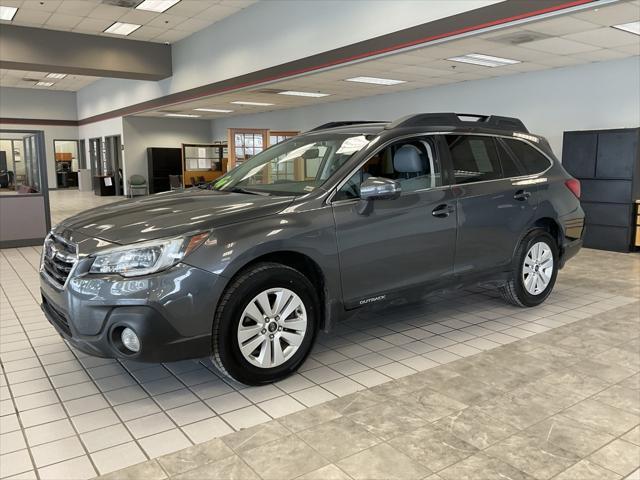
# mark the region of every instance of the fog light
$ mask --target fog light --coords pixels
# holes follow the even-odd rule
[[[129,350],[133,352],[138,352],[140,349],[140,341],[138,337],[134,331],[129,328],[125,328],[121,334],[121,339],[124,346]]]

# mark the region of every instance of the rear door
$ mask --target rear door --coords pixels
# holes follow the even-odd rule
[[[452,170],[451,175],[454,184],[453,191],[456,199],[458,224],[454,270],[455,274],[478,273],[495,270],[504,270],[509,264],[516,246],[524,231],[532,221],[536,204],[535,199],[529,187],[518,185],[517,177],[523,174],[522,168],[495,138],[489,135],[452,134],[445,136]]]

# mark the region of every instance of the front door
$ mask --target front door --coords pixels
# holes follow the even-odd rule
[[[339,189],[332,202],[335,221],[344,301],[347,309],[385,299],[405,288],[447,279],[452,273],[455,246],[456,228],[455,200],[450,188],[444,185],[440,163],[433,139],[428,137],[417,137],[391,144],[376,153]],[[359,197],[359,187],[363,180],[370,176],[391,178],[400,182],[402,193],[398,199],[376,200],[364,212]]]
[[[533,217],[536,203],[531,187],[520,186],[516,180],[512,181],[520,172],[517,165],[512,164],[513,160],[493,137],[484,135],[463,135],[445,135],[449,149],[453,171],[452,175],[455,183],[453,190],[455,196],[458,216],[458,232],[454,269],[456,274],[479,273],[508,268],[517,244]]]

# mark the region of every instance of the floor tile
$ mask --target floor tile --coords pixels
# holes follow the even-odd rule
[[[241,458],[249,464],[265,480],[288,480],[317,469],[329,463],[324,459],[309,446],[292,437],[286,437],[281,440],[277,440],[269,444],[245,451],[240,454]]]
[[[270,420],[269,416],[254,406],[250,406],[221,415],[224,420],[237,430],[250,427]]]
[[[192,445],[186,436],[179,429],[176,428],[139,439],[139,443],[143,449],[150,458],[153,458],[180,450],[188,447]]]
[[[616,436],[621,435],[640,422],[640,417],[631,413],[610,406],[592,399],[588,399],[569,408],[562,412],[563,416],[569,417],[590,427],[596,430]]]
[[[337,463],[338,467],[356,480],[383,479],[396,480],[404,480],[421,479],[427,476],[430,472],[427,468],[403,454],[400,450],[395,449],[387,444],[381,444],[344,459]]]
[[[131,420],[126,423],[127,428],[131,431],[135,438],[141,438],[164,431],[176,428],[176,426],[166,414],[161,412],[156,414]]]
[[[93,453],[90,455],[98,470],[99,475],[115,471],[145,461],[147,458],[142,451],[134,442],[130,442]]]
[[[70,437],[30,448],[36,466],[38,468],[72,458],[86,454],[77,436]]]
[[[347,417],[341,417],[307,429],[298,433],[298,436],[305,442],[321,454],[325,458],[332,462],[336,462],[342,459],[380,443],[381,440],[371,433],[365,428]]]
[[[72,417],[71,420],[78,432],[82,433],[102,428],[119,423],[120,421],[116,414],[110,409],[104,409]]]
[[[89,479],[95,477],[96,473],[91,462],[87,456],[81,456],[76,458],[38,469],[38,473],[41,480],[49,480],[72,479],[76,480]]]
[[[304,409],[305,406],[290,396],[283,396],[276,398],[259,403],[258,406],[268,414],[271,418],[278,418]]]
[[[254,480],[260,480],[260,477],[240,458],[234,455],[215,462],[209,463],[203,466],[176,476],[175,480],[200,480],[205,478],[212,479],[231,479]]]
[[[0,455],[20,450],[27,448],[27,445],[24,439],[23,431],[17,430],[12,432],[6,433],[0,433]]]
[[[81,438],[86,448],[90,453],[132,441],[133,439],[131,435],[123,425],[119,423],[111,426],[91,431],[80,435]]]
[[[623,476],[628,475],[640,466],[640,446],[627,442],[623,440],[617,439],[590,455],[588,459],[592,462],[617,473]]]
[[[202,402],[197,402],[165,411],[167,415],[169,415],[178,426],[184,425],[215,416],[215,413],[206,405]]]
[[[617,480],[623,477],[596,464],[584,459],[569,468],[554,478],[554,480]]]
[[[291,396],[293,397],[308,407],[314,406],[333,399],[337,396],[319,386],[315,386],[310,388],[309,388],[292,393]]]
[[[25,429],[25,435],[30,446],[36,446],[45,443],[75,435],[75,431],[72,426],[71,422],[66,418],[59,420],[32,427]]]
[[[182,426],[183,431],[193,443],[197,444],[216,438],[218,438],[233,432],[232,428],[219,417],[209,418],[186,425]]]
[[[480,471],[484,477],[488,479],[531,480],[535,478],[496,458],[488,456],[482,453],[477,453],[445,469],[438,472],[438,476],[446,480],[477,480]],[[583,480],[581,477],[577,477],[570,480]]]
[[[29,471],[33,468],[30,456],[28,451],[25,449],[3,455],[0,455],[0,477],[3,478]]]
[[[216,412],[219,415],[251,405],[251,402],[237,392],[231,392],[233,393],[226,394],[211,398],[204,402]]]

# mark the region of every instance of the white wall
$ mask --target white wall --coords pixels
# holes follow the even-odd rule
[[[227,128],[240,127],[303,131],[330,121],[363,119],[393,120],[406,114],[424,112],[454,112],[506,115],[521,118],[530,131],[547,137],[555,153],[561,156],[563,131],[570,130],[640,127],[640,62],[638,56],[626,59],[512,75],[430,88],[320,105],[217,120],[212,122],[212,140],[226,139]]]
[[[44,90],[6,87],[0,87],[0,117],[13,118],[45,119],[66,120],[76,120],[77,116],[76,93],[64,91],[48,91]]]
[[[148,178],[147,147],[181,148],[182,143],[210,143],[210,121],[175,118],[125,117],[123,121],[123,141],[126,160],[124,173],[126,179],[135,173]]]
[[[323,0],[305,1],[272,0],[259,2],[202,30],[172,46],[173,77],[159,82],[106,79],[97,81],[78,92],[78,117],[84,118],[186,89],[230,78],[378,36],[496,3],[498,0],[380,0],[372,1],[350,0]]]

